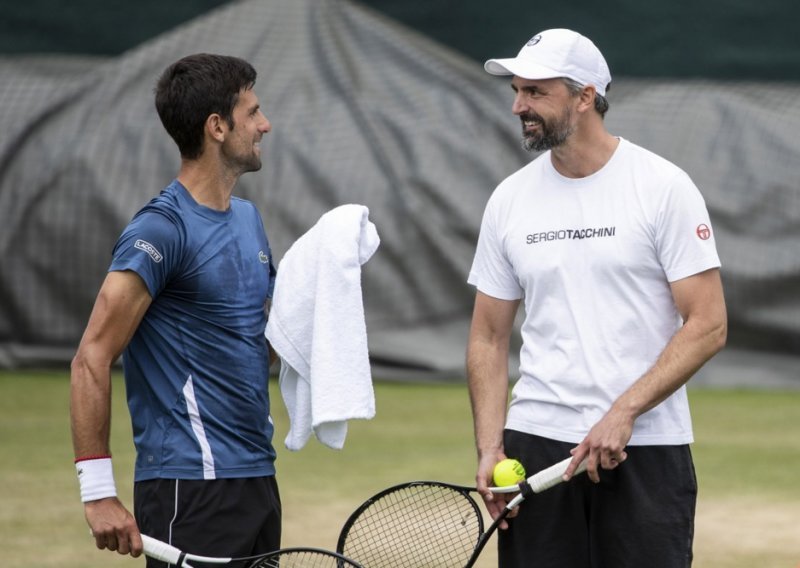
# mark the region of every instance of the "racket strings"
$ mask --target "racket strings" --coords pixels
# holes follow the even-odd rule
[[[359,568],[358,565],[336,555],[322,551],[308,550],[292,550],[275,553],[249,564],[247,568]]]
[[[479,509],[470,497],[454,489],[444,486],[420,484],[404,487],[387,494],[375,501],[363,511],[347,533],[343,553],[368,568],[425,568],[429,567],[446,568],[462,568],[474,549],[482,529]]]

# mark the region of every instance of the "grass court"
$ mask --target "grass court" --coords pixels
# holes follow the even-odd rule
[[[343,451],[329,450],[313,439],[299,452],[291,453],[282,446],[289,424],[276,381],[270,383],[276,429],[277,466],[284,511],[284,546],[313,546],[334,549],[340,526],[362,501],[384,487],[415,479],[431,479],[469,485],[473,483],[475,461],[468,396],[465,385],[386,382],[375,380],[377,415],[373,420],[351,422]],[[695,568],[797,568],[800,558],[800,391],[689,389],[695,431],[694,455],[700,487],[695,544]],[[143,561],[95,549],[84,520],[73,463],[69,424],[69,377],[67,371],[0,371],[0,533],[4,568],[105,568],[145,566]],[[124,504],[132,506],[133,447],[122,379],[118,373],[114,378],[112,442],[117,490]],[[478,564],[485,568],[496,565],[491,542]]]

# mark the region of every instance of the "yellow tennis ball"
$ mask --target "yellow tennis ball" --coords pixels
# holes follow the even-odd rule
[[[497,463],[494,468],[493,473],[493,481],[495,486],[500,487],[518,484],[526,478],[526,473],[524,468],[518,460],[507,458]]]

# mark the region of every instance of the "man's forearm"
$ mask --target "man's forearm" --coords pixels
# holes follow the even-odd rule
[[[111,387],[110,369],[92,367],[80,354],[72,363],[70,406],[72,437],[75,457],[80,458],[90,456],[109,455]]]
[[[476,447],[479,458],[485,453],[503,450],[502,433],[505,423],[506,409],[508,393],[508,352],[473,341],[469,346],[467,362],[468,383],[473,415]]]
[[[696,322],[689,320],[671,339],[651,369],[639,379],[617,399],[611,409],[625,413],[634,419],[656,406],[680,388],[710,359],[725,346],[726,326],[724,320],[712,323]]]

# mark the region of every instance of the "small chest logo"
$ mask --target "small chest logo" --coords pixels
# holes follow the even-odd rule
[[[705,224],[701,224],[697,227],[696,232],[697,236],[702,240],[708,240],[711,235],[711,231],[709,227]]]
[[[147,253],[151,257],[154,262],[159,263],[162,261],[163,257],[162,255],[153,245],[146,241],[139,239],[135,242],[134,247],[143,251]]]
[[[259,251],[259,260],[262,264],[266,264],[269,263],[269,256],[262,251]]]

